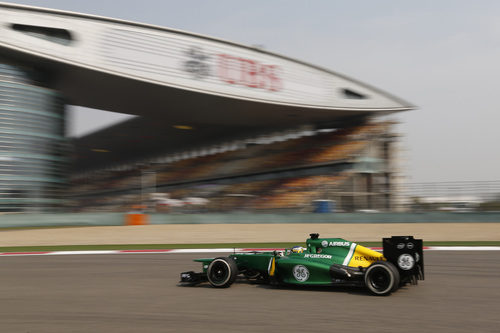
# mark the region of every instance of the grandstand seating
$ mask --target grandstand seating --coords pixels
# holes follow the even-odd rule
[[[345,161],[355,162],[356,157],[360,156],[373,140],[388,131],[390,123],[369,123],[349,128],[267,144],[252,145],[244,149],[185,159],[173,162],[150,165],[138,163],[135,168],[125,171],[109,171],[101,170],[90,175],[73,181],[71,193],[75,199],[74,209],[88,211],[97,210],[125,210],[127,206],[146,200],[143,191],[147,187],[147,192],[168,192],[170,199],[183,199],[189,197],[200,197],[208,199],[208,203],[196,208],[205,211],[225,211],[237,209],[249,209],[262,211],[274,209],[293,209],[301,211],[311,209],[311,202],[316,199],[325,199],[328,195],[328,191],[337,187],[349,177],[350,173],[338,171],[298,176],[293,176],[296,169],[309,169],[322,165],[333,165]],[[266,175],[266,180],[259,179],[256,174]],[[153,175],[154,180],[146,179],[147,174]],[[175,211],[183,211],[189,208],[176,208]],[[288,173],[278,175],[278,171],[284,170]]]

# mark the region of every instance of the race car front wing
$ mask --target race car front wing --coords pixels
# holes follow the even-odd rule
[[[180,281],[181,283],[194,284],[202,283],[207,281],[207,277],[206,273],[197,273],[193,271],[190,271],[186,272],[182,272],[180,276],[181,276],[181,280]]]

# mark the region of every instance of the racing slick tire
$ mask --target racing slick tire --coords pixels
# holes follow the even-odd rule
[[[220,257],[214,259],[210,264],[207,270],[207,278],[209,282],[213,287],[220,288],[226,288],[230,286],[235,280],[238,273],[238,268],[236,263],[233,258],[225,257]]]
[[[375,295],[381,296],[385,296],[396,290],[400,284],[400,277],[399,272],[395,266],[391,263],[386,261],[377,261],[370,265],[366,271],[364,279],[365,280],[365,284],[369,291]]]

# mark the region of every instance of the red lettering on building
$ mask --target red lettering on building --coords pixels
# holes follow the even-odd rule
[[[219,79],[227,83],[272,91],[278,91],[282,89],[282,84],[281,79],[279,76],[279,67],[275,65],[267,65],[254,60],[237,57],[225,54],[218,54],[217,73]]]

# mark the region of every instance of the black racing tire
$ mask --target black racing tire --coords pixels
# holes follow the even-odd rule
[[[225,257],[220,257],[214,259],[210,264],[207,270],[207,277],[209,282],[213,287],[220,288],[226,288],[230,286],[235,280],[238,273],[238,268],[236,263],[233,258]]]
[[[370,265],[366,271],[364,279],[366,286],[371,293],[378,296],[385,296],[398,289],[400,282],[400,276],[399,272],[395,266],[391,263],[386,261],[377,261]]]

